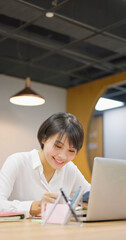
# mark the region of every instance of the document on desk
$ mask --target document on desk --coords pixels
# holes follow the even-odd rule
[[[25,219],[25,213],[21,212],[0,212],[0,222],[6,222],[15,221],[19,221]]]

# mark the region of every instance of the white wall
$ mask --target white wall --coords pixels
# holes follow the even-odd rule
[[[34,148],[39,148],[39,146],[36,135],[39,127],[44,120],[51,115],[56,112],[62,111],[65,112],[66,110],[66,90],[61,88],[51,86],[34,82],[31,82],[31,88],[35,91],[41,95],[46,99],[46,103],[40,106],[28,107],[19,106],[9,103],[9,97],[15,94],[21,90],[25,87],[25,81],[22,79],[7,76],[3,75],[0,75],[0,168],[8,155],[13,153],[21,151],[28,151]]]
[[[104,144],[104,157],[116,158],[119,159],[126,159],[126,107],[122,107],[122,108],[115,109],[107,111],[104,112],[103,118]]]

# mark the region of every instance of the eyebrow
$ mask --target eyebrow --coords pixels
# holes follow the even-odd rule
[[[60,140],[57,140],[54,142],[64,145]]]
[[[62,145],[64,145],[64,143],[63,143],[59,140],[58,139],[54,142],[61,144]],[[76,149],[74,146],[68,146],[71,148]]]

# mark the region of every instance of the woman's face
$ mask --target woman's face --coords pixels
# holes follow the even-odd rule
[[[54,169],[58,169],[62,168],[65,164],[73,160],[77,153],[77,150],[72,146],[74,145],[70,145],[69,140],[66,134],[63,135],[62,139],[58,139],[59,135],[59,133],[58,133],[54,135],[53,135],[43,142],[42,142],[44,145],[43,154],[44,152],[45,161],[47,161],[50,166]]]

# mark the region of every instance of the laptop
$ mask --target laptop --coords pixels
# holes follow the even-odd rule
[[[89,196],[88,204],[88,208],[86,217],[83,218],[83,221],[98,221],[119,220],[126,219],[126,160],[113,159],[97,157],[94,160],[92,176],[91,185],[91,190]]]

